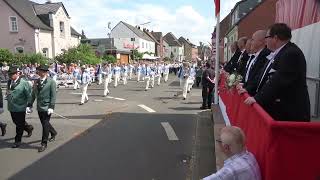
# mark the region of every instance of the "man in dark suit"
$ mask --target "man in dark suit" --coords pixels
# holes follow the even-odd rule
[[[243,77],[245,76],[246,68],[247,63],[250,57],[249,54],[251,54],[251,46],[252,40],[250,39],[248,39],[245,46],[245,50],[242,55],[237,64],[237,67],[236,72]]]
[[[270,54],[270,50],[266,48],[266,42],[265,37],[267,32],[264,30],[258,30],[252,35],[252,39],[251,48],[253,53],[250,57],[249,61],[248,61],[246,70],[242,80],[243,86],[238,87],[239,91],[240,94],[246,92],[247,92],[252,96],[256,95],[256,91],[258,84],[258,77],[264,66],[268,60],[266,57]]]
[[[37,80],[33,88],[32,94],[32,98],[29,104],[28,105],[29,108],[31,108],[36,98],[37,100],[37,109],[40,121],[41,121],[42,127],[43,128],[41,146],[38,150],[40,152],[44,151],[47,147],[47,142],[50,141],[54,141],[57,134],[56,130],[53,128],[50,122],[51,114],[52,114],[55,107],[56,95],[56,84],[54,80],[49,77],[48,76],[48,66],[44,65],[40,65],[37,69],[40,79]],[[49,140],[49,133],[51,134],[51,138]]]
[[[291,29],[286,24],[280,23],[276,23],[270,27],[266,36],[267,42],[267,47],[274,52],[268,57],[271,60],[267,63],[258,83],[257,93],[254,97],[250,97],[245,100],[245,104],[251,105],[256,102],[262,106],[275,120],[286,121],[299,121],[310,122],[310,103],[306,80],[306,61],[303,53],[298,46],[290,42],[291,36]]]
[[[235,69],[237,65],[237,62],[241,54],[241,51],[238,46],[237,41],[235,42],[231,45],[231,52],[234,53],[230,60],[227,63],[224,67],[224,70],[229,73],[232,73]]]

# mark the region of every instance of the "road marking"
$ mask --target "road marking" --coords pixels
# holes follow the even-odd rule
[[[157,112],[152,109],[142,104],[139,104],[141,105],[137,105],[140,107],[151,113],[155,112]]]
[[[104,101],[100,99],[96,99],[93,101],[98,102],[102,102]]]
[[[125,99],[121,98],[114,98],[114,99],[122,101],[126,100]]]
[[[82,95],[82,93],[77,93],[73,92],[69,94],[79,95]]]
[[[170,141],[177,141],[179,140],[171,125],[167,122],[161,122],[161,124],[166,132],[167,136]]]
[[[109,96],[105,97],[107,98],[112,99],[115,97]]]

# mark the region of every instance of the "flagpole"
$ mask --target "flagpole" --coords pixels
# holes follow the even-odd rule
[[[219,41],[220,33],[220,11],[216,16],[217,21],[216,30],[216,50],[215,67],[215,84],[214,99],[214,103],[217,104],[219,103],[218,89],[218,85],[220,72],[219,68],[220,68],[219,62],[220,52],[220,45]]]

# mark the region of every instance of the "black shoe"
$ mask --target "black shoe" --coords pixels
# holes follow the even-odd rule
[[[190,93],[190,91],[187,91],[187,93]]]
[[[200,109],[203,110],[207,109],[209,107],[203,106],[201,106]]]
[[[28,133],[26,137],[31,137],[32,136],[32,132],[34,128],[32,127],[34,126],[30,126],[30,130],[29,128],[27,132]]]
[[[2,134],[3,137],[6,133],[6,130],[7,124],[2,124],[0,128],[1,128]]]
[[[55,141],[55,138],[57,134],[54,135],[53,134],[49,140],[49,142],[51,142]]]
[[[80,103],[79,105],[84,105],[84,103]]]
[[[90,100],[85,100],[84,104],[85,103],[86,103]]]
[[[17,142],[16,144],[16,142],[10,147],[13,148],[19,148],[21,144],[21,142]]]
[[[42,152],[46,150],[47,146],[46,144],[41,144],[41,147],[39,147],[38,152]]]
[[[186,100],[186,98],[183,98],[183,100]]]
[[[207,109],[211,109],[211,105],[210,107],[207,107]]]

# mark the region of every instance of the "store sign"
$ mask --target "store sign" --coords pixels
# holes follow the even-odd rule
[[[123,43],[123,47],[126,49],[138,49],[139,47],[139,45],[135,45],[127,43]]]

